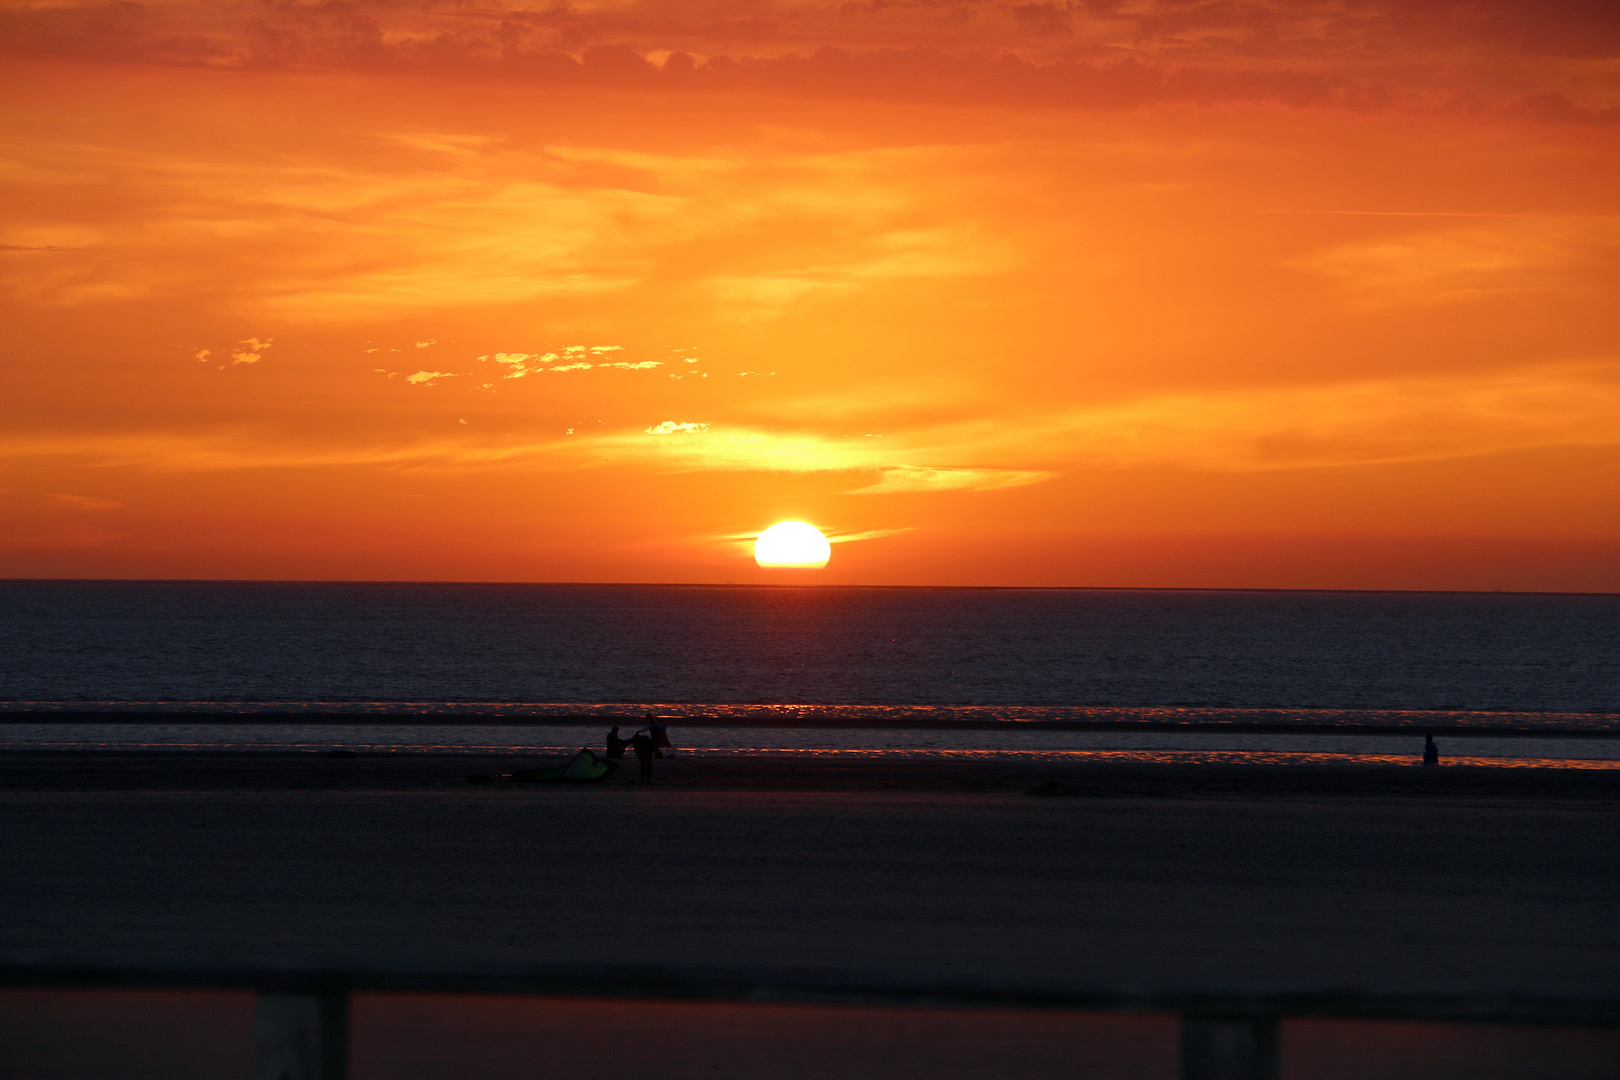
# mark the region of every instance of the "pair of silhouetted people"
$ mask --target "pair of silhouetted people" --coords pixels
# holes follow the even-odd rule
[[[627,746],[634,753],[640,765],[640,781],[650,783],[653,757],[664,757],[663,749],[671,746],[665,724],[655,716],[648,715],[648,726],[635,732],[629,740],[622,739],[617,725],[613,727],[607,737],[607,757],[623,759]]]
[[[1426,733],[1423,760],[1423,766],[1437,766],[1439,762],[1439,754],[1438,747],[1431,734]]]

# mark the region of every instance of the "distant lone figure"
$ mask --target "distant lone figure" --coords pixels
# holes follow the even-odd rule
[[[609,733],[606,740],[607,758],[612,759],[621,759],[625,756],[626,748],[630,746],[630,741],[623,738],[620,734],[619,726],[614,726]]]
[[[652,760],[657,751],[651,735],[644,731],[637,731],[632,739],[630,745],[638,759],[640,767],[640,780],[644,783],[650,782],[652,771]]]
[[[1439,762],[1439,754],[1438,747],[1430,733],[1426,733],[1423,760],[1423,766],[1437,766]]]

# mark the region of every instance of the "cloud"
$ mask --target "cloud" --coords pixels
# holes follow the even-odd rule
[[[728,425],[724,428],[684,432],[685,438],[652,440],[620,433],[603,433],[582,442],[578,448],[606,460],[632,461],[660,471],[683,472],[716,471],[773,471],[789,473],[825,472],[871,468],[880,464],[845,440],[810,431],[792,432],[774,430],[764,431],[740,425]]]
[[[123,502],[88,496],[69,494],[51,493],[44,497],[54,503],[80,510],[93,511],[111,509],[123,506]]]
[[[28,145],[6,193],[15,199],[45,201],[76,185],[95,186],[109,171],[142,192],[125,219],[107,228],[120,241],[68,273],[39,273],[33,259],[0,267],[0,291],[41,306],[182,297],[217,310],[252,311],[307,326],[389,315],[539,303],[553,309],[663,303],[683,289],[692,308],[739,324],[774,319],[810,304],[856,298],[908,282],[938,282],[1008,272],[1029,259],[1028,238],[985,198],[986,171],[1006,172],[1008,149],[999,144],[883,147],[780,146],[757,142],[656,154],[580,145],[543,145],[518,151],[507,140],[461,147],[453,158],[387,147],[372,156],[310,138],[269,158],[244,159],[203,140],[189,155],[167,158],[108,131],[94,153],[75,141],[43,138]],[[497,355],[512,380],[536,373],[546,352],[513,347]],[[608,340],[558,350],[571,364],[604,360],[627,349]],[[395,116],[367,121],[387,130],[404,124]]]
[[[848,532],[829,532],[825,534],[829,543],[834,544],[851,543],[883,538],[917,531],[918,527],[897,527]]]
[[[264,352],[270,348],[274,340],[269,338],[261,339],[255,337],[239,341],[231,355],[232,365],[241,365],[257,363],[261,360]]]
[[[434,380],[444,378],[457,377],[457,373],[421,370],[406,376],[406,382],[413,385],[432,384]]]
[[[953,491],[983,491],[1037,484],[1059,475],[1051,471],[968,468],[930,468],[910,466],[901,466],[883,470],[877,482],[845,493],[865,495],[927,493]]]
[[[536,354],[517,352],[497,352],[490,355],[477,357],[481,361],[491,360],[508,368],[507,373],[502,377],[508,379],[517,379],[525,377],[532,372],[542,370],[541,365],[558,359],[556,353]]]
[[[1613,124],[1620,121],[1620,104],[1581,106],[1572,101],[1561,92],[1526,95],[1524,99],[1525,112],[1539,119],[1589,124]]]
[[[598,355],[622,350],[623,346],[612,345],[608,346],[566,346],[561,349],[561,353],[554,351],[543,353],[500,352],[478,357],[480,361],[493,361],[507,367],[508,371],[503,377],[507,379],[519,379],[535,373],[555,373],[596,369],[649,370],[663,366],[663,361],[607,361],[594,363],[578,358],[588,355]],[[566,364],[555,364],[565,357],[574,361]]]
[[[1363,301],[1376,306],[1449,302],[1486,296],[1549,290],[1570,291],[1572,281],[1586,280],[1620,257],[1620,218],[1578,218],[1506,218],[1485,224],[1409,233],[1330,247],[1293,261],[1292,265],[1323,274]]]
[[[846,531],[820,530],[830,544],[846,544],[878,539],[918,531],[920,526],[897,527]],[[695,538],[699,543],[724,545],[728,547],[740,545],[752,546],[759,534],[758,529],[730,533],[705,535]]]
[[[990,417],[892,430],[884,439],[853,439],[811,431],[762,430],[738,424],[683,430],[683,422],[665,421],[680,438],[648,438],[647,428],[532,440],[481,433],[452,441],[370,438],[312,444],[302,434],[277,443],[261,434],[230,431],[166,435],[100,432],[43,436],[0,435],[0,457],[184,471],[345,466],[448,471],[516,466],[569,469],[615,464],[657,472],[881,473],[862,494],[907,490],[984,491],[1002,477],[1045,478],[1053,472],[1161,466],[1216,472],[1270,471],[1457,459],[1544,448],[1620,446],[1620,361],[1545,366],[1507,371],[1137,397],[1009,418]],[[987,487],[953,486],[963,477],[989,481]],[[917,466],[928,460],[982,465]]]
[[[644,429],[644,434],[655,435],[668,435],[678,433],[691,433],[706,432],[710,430],[710,424],[698,422],[678,422],[667,420]]]
[[[1159,465],[1232,472],[1454,459],[1546,447],[1620,446],[1620,361],[1544,366],[1506,371],[1134,397],[1007,419],[972,419],[895,431],[882,439],[847,439],[809,431],[760,430],[731,424],[681,440],[652,442],[609,433],[588,441],[593,453],[671,471],[882,472],[878,482],[856,490],[863,494],[985,489],[1048,479],[1055,471]],[[983,466],[918,466],[927,461],[986,462]]]
[[[836,0],[777,6],[731,0],[696,6],[663,0],[626,0],[612,4],[472,7],[449,0],[355,0],[341,4],[202,4],[156,0],[144,4],[65,1],[0,9],[0,55],[254,71],[344,71],[392,77],[407,73],[504,82],[677,94],[726,91],[862,100],[893,100],[1042,108],[1126,109],[1167,102],[1280,104],[1296,108],[1374,109],[1400,102],[1476,103],[1489,98],[1555,122],[1620,119],[1607,69],[1620,52],[1620,17],[1602,0],[1474,0],[1248,0],[1242,3],[1159,0],[963,4],[954,0],[854,3]],[[1567,99],[1578,88],[1589,100]]]
[[[425,340],[420,340],[415,342],[415,347],[418,349],[425,349],[438,343],[435,339],[429,339]]]
[[[1378,379],[1322,385],[1168,395],[1078,409],[1039,421],[1022,433],[1030,446],[1046,446],[1053,459],[1075,464],[1122,465],[1161,463],[1216,471],[1239,471],[1346,466],[1460,458],[1547,447],[1620,446],[1620,363],[1598,362],[1443,376]]]

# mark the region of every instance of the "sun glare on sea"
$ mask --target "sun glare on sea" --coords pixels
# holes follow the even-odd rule
[[[824,567],[830,558],[830,544],[820,531],[807,523],[796,521],[784,521],[771,526],[756,538],[754,550],[756,563],[761,567],[814,569]]]

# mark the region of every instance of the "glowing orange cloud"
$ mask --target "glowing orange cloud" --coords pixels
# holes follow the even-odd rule
[[[765,522],[813,520],[840,548],[825,574],[864,582],[1606,589],[1620,588],[1620,329],[1612,300],[1620,290],[1620,20],[1600,5],[1391,3],[836,5],[622,0],[535,11],[425,3],[315,6],[0,4],[1,173],[0,574],[753,581],[747,545]]]

